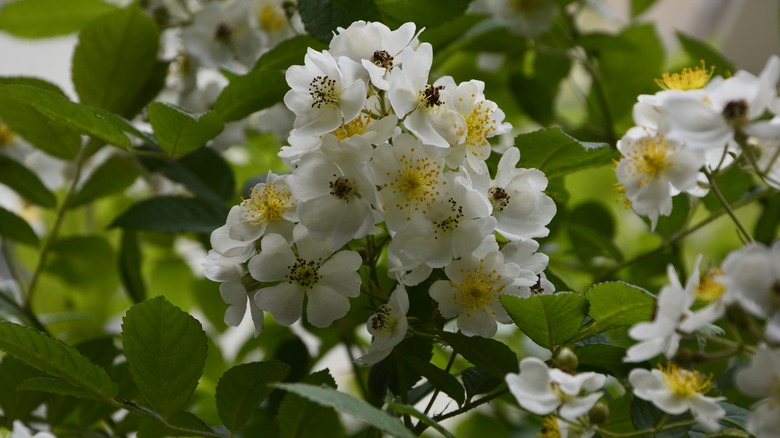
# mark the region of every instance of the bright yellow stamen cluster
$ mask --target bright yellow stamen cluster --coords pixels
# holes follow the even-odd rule
[[[293,207],[294,203],[291,202],[292,195],[285,185],[278,183],[261,184],[254,187],[250,198],[242,201],[241,206],[245,209],[244,218],[251,226],[266,226],[271,223],[280,221],[285,213]]]
[[[286,18],[280,10],[272,4],[266,3],[260,7],[257,15],[260,26],[263,30],[274,31],[279,30],[285,27],[286,23]]]
[[[700,66],[689,68],[685,68],[679,73],[663,73],[661,79],[656,79],[656,82],[662,89],[689,90],[700,89],[704,87],[711,77],[714,71],[714,65],[706,69],[703,59]]]
[[[415,148],[411,148],[411,157],[403,153],[400,158],[401,167],[396,170],[394,178],[391,172],[387,172],[386,176],[392,178],[391,182],[383,184],[383,187],[390,190],[394,193],[402,193],[404,203],[396,203],[395,208],[407,211],[407,220],[411,220],[411,210],[419,211],[423,208],[421,213],[426,214],[427,210],[440,195],[438,187],[442,171],[441,165],[425,156],[417,158],[414,157]]]
[[[485,271],[484,260],[481,259],[478,267],[472,270],[460,269],[462,280],[460,284],[450,281],[450,286],[460,291],[460,294],[455,294],[454,298],[455,304],[461,304],[465,307],[467,315],[470,315],[472,311],[483,310],[495,304],[500,294],[504,289],[506,285],[501,283],[502,275],[498,274],[496,270]],[[496,314],[492,310],[491,313]]]
[[[719,269],[714,269],[701,276],[699,285],[696,290],[697,298],[706,301],[715,301],[721,298],[726,290],[726,286],[716,280],[716,276],[720,275],[721,273]]]
[[[13,131],[6,125],[0,120],[0,147],[8,145],[13,139],[17,134]]]
[[[678,366],[670,363],[665,367],[659,364],[659,368],[663,374],[662,379],[664,383],[675,395],[685,398],[691,398],[701,394],[705,394],[711,390],[711,376],[704,375],[698,371],[681,368]]]
[[[496,130],[495,122],[491,117],[493,110],[484,105],[484,101],[475,106],[466,118],[466,123],[468,127],[468,131],[466,140],[466,144],[470,146],[472,154],[480,157],[485,156],[485,152],[478,149],[481,146],[486,146],[488,143],[486,139]]]
[[[657,174],[662,173],[673,164],[667,159],[669,152],[669,146],[662,134],[649,135],[636,140],[632,145],[631,151],[627,153],[624,159],[630,160],[629,171],[645,176],[639,183],[639,187],[642,187],[654,180]]]
[[[541,432],[538,434],[536,438],[560,438],[561,434],[557,419],[554,415],[550,415],[544,418]]]
[[[359,135],[364,134],[371,120],[370,116],[365,114],[361,114],[351,121],[342,125],[332,132],[340,140],[344,140],[355,135]]]

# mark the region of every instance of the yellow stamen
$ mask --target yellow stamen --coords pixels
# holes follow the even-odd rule
[[[655,134],[642,137],[634,142],[630,150],[623,159],[629,160],[628,170],[632,173],[638,173],[645,176],[638,184],[641,187],[654,180],[657,174],[662,173],[673,164],[667,158],[669,151],[669,145],[662,134]]]
[[[280,13],[280,10],[272,4],[266,3],[261,6],[257,15],[260,26],[263,30],[274,31],[279,30],[285,27],[286,23],[286,18],[283,13]]]
[[[554,415],[550,415],[545,418],[543,422],[542,429],[536,438],[560,438],[561,434],[557,419]]]
[[[251,193],[251,197],[242,201],[241,206],[245,209],[244,218],[251,226],[266,226],[271,223],[280,221],[285,213],[294,207],[294,202],[291,202],[292,195],[285,185],[281,183],[273,183],[271,184],[261,184],[254,187]]]
[[[0,147],[10,144],[13,139],[16,135],[16,133],[10,129],[7,125],[0,121]]]
[[[714,71],[714,65],[707,69],[705,67],[705,63],[702,59],[699,66],[691,68],[685,68],[679,73],[663,73],[661,79],[656,79],[656,83],[663,89],[688,90],[700,89],[704,87],[711,77]]]
[[[699,286],[696,288],[697,298],[706,301],[715,301],[721,298],[726,291],[726,287],[721,283],[716,280],[716,276],[719,276],[722,272],[718,269],[713,269],[701,276]]]
[[[364,134],[371,120],[370,116],[365,114],[361,114],[351,121],[342,125],[334,130],[333,133],[338,139],[342,141],[352,136]]]
[[[670,363],[665,367],[659,364],[659,368],[663,374],[662,379],[666,386],[676,395],[685,398],[691,398],[701,394],[705,394],[711,390],[711,375],[708,376],[700,373],[699,371],[680,368],[679,366]]]
[[[481,310],[489,310],[488,308],[496,303],[500,294],[504,289],[506,285],[500,283],[502,279],[502,275],[498,274],[496,270],[485,271],[484,264],[484,260],[480,260],[478,268],[472,270],[460,269],[462,280],[460,284],[450,281],[450,286],[461,291],[453,297],[456,304],[461,303],[465,308],[467,315],[470,315],[472,311]]]
[[[485,102],[479,102],[466,117],[466,122],[468,129],[466,143],[469,147],[471,153],[475,156],[480,157],[484,157],[487,153],[480,148],[488,144],[486,138],[490,136],[496,129],[495,121],[491,117],[493,110],[483,104]]]

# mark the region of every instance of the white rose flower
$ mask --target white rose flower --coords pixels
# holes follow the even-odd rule
[[[248,293],[247,289],[240,280],[222,283],[219,287],[222,299],[230,306],[225,310],[224,321],[226,325],[236,327],[242,322],[246,313],[248,303],[252,320],[254,325],[254,336],[257,337],[264,327],[264,314],[262,310],[257,307],[254,301],[251,297],[253,294]]]
[[[182,30],[182,41],[189,54],[205,67],[219,67],[230,66],[235,60],[246,66],[253,65],[259,54],[261,39],[256,29],[251,25],[247,1],[228,1],[226,2],[212,2],[208,4],[194,15],[192,23]]]
[[[367,330],[373,337],[372,342],[366,354],[355,361],[369,365],[374,365],[388,356],[396,345],[403,341],[407,333],[408,325],[406,317],[409,307],[409,300],[406,290],[402,285],[398,285],[390,296],[387,304],[381,305],[369,319],[367,323]]]
[[[776,436],[780,428],[780,352],[762,346],[756,352],[748,366],[740,369],[736,373],[735,382],[740,391],[752,397],[762,399],[753,408],[747,426],[750,432],[760,437]]]

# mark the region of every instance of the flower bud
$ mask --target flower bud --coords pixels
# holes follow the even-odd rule
[[[555,362],[558,368],[564,371],[569,372],[573,372],[578,366],[578,358],[576,354],[570,349],[566,347],[562,347],[557,353],[555,358]]]
[[[590,424],[595,426],[599,426],[605,423],[609,416],[610,412],[609,407],[605,403],[599,402],[592,407],[588,413]]]

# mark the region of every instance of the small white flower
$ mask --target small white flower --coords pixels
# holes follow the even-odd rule
[[[678,415],[690,410],[697,422],[708,432],[715,432],[721,428],[717,421],[725,415],[725,410],[716,402],[725,398],[721,397],[716,398],[704,396],[711,390],[710,378],[704,376],[695,370],[682,369],[670,363],[666,368],[649,370],[643,369],[633,369],[628,376],[635,395],[642,399],[650,401],[661,410],[672,415]]]
[[[254,336],[257,337],[263,329],[264,323],[264,314],[262,310],[257,307],[254,301],[251,297],[254,293],[249,293],[241,280],[224,282],[219,286],[221,298],[230,306],[225,310],[224,321],[226,325],[236,327],[242,322],[246,313],[248,303],[252,320],[254,325]]]
[[[13,423],[13,429],[10,438],[56,438],[55,435],[45,431],[38,432],[34,434],[19,420],[15,420]]]
[[[215,67],[230,66],[232,62],[237,61],[246,66],[251,66],[256,60],[259,53],[261,40],[256,30],[250,22],[250,17],[247,1],[230,1],[226,2],[212,2],[208,4],[194,15],[192,23],[182,30],[182,41],[189,54],[205,67]]]
[[[203,268],[203,275],[210,280],[217,282],[225,282],[238,280],[243,276],[244,272],[243,264],[256,252],[254,246],[246,246],[244,251],[232,257],[226,256],[212,249],[208,251],[202,264]]]
[[[407,334],[408,324],[406,317],[409,307],[409,300],[406,290],[402,285],[398,285],[389,298],[388,303],[380,306],[375,314],[370,317],[367,323],[367,330],[374,337],[367,353],[355,361],[365,364],[373,365],[384,359],[392,352],[393,348],[401,342]]]
[[[521,407],[536,415],[546,415],[556,411],[560,417],[570,420],[574,420],[588,412],[602,396],[602,392],[595,392],[602,388],[606,380],[606,375],[589,372],[580,373],[573,375],[557,369],[551,369],[540,359],[532,357],[526,357],[520,363],[520,374],[509,373],[506,377],[507,385]]]
[[[285,94],[284,101],[288,108],[296,114],[294,125],[295,133],[314,136],[325,134],[354,119],[363,108],[367,97],[367,85],[357,77],[361,65],[345,57],[336,59],[327,51],[320,52],[309,48],[304,58],[304,66],[297,65],[289,67],[286,73],[286,80],[292,89]]]
[[[776,436],[780,428],[780,352],[762,346],[756,352],[748,366],[736,371],[735,382],[740,391],[752,397],[761,399],[754,407],[747,425],[750,432],[760,437]]]
[[[254,298],[258,308],[270,312],[278,323],[285,325],[291,325],[301,317],[304,297],[307,298],[307,320],[313,325],[320,328],[329,326],[333,321],[344,316],[350,308],[349,298],[359,296],[361,280],[357,271],[362,263],[362,258],[358,253],[351,251],[341,251],[334,254],[326,242],[315,241],[307,236],[296,238],[295,252],[288,241],[279,234],[269,234],[262,239],[260,253],[249,260],[248,268],[252,278],[265,283],[276,282],[276,284],[262,288],[256,293]]]

